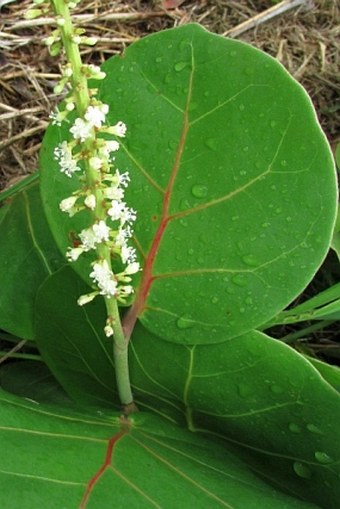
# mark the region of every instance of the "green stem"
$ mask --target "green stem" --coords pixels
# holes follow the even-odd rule
[[[83,118],[86,111],[90,103],[90,95],[86,77],[82,70],[82,62],[78,45],[73,42],[74,29],[69,9],[64,0],[51,0],[56,16],[64,21],[63,25],[59,27],[63,44],[68,62],[71,65],[72,71],[71,83],[74,96],[75,107],[79,117]],[[135,410],[130,384],[128,361],[128,342],[124,335],[120,319],[117,301],[111,297],[111,299],[105,298],[105,302],[108,316],[112,321],[112,327],[114,332],[113,349],[117,385],[119,397],[127,413]],[[86,158],[83,162],[85,169],[87,186],[91,189],[96,198],[96,207],[94,213],[94,220],[106,219],[106,212],[103,206],[103,195],[102,191],[98,185],[98,173],[90,167]],[[97,253],[100,258],[106,260],[111,268],[111,257],[109,248],[103,244],[97,247]],[[93,129],[93,137],[84,143],[84,152],[91,151],[96,134]]]
[[[114,354],[116,378],[117,386],[120,399],[123,405],[126,406],[133,404],[133,398],[130,384],[128,360],[128,341],[125,337],[120,319],[117,301],[114,299],[105,298],[108,317],[112,320],[112,326],[114,333],[113,354]]]
[[[83,117],[89,105],[89,91],[86,77],[82,72],[82,62],[78,45],[72,40],[75,32],[69,8],[64,0],[51,0],[56,16],[60,19],[64,19],[64,24],[60,28],[61,37],[67,60],[71,64],[72,74],[71,79],[72,89],[75,99],[76,108],[79,116]]]

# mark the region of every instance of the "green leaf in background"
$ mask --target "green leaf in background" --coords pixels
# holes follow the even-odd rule
[[[235,339],[211,345],[180,345],[161,340],[138,325],[134,332],[130,353],[131,379],[136,402],[142,408],[153,411],[173,422],[221,436],[233,447],[235,452],[262,476],[278,487],[328,509],[336,509],[340,494],[340,442],[339,438],[340,396],[334,389],[304,357],[285,345],[255,330]],[[116,402],[114,375],[110,343],[101,332],[101,324],[105,316],[105,308],[99,300],[92,302],[89,306],[81,308],[76,304],[77,294],[86,292],[86,287],[71,269],[67,267],[52,275],[41,287],[37,299],[36,341],[43,356],[50,368],[69,395],[80,404],[111,406]]]
[[[0,457],[0,476],[2,488],[0,492],[0,507],[14,509],[29,509],[40,507],[52,509],[106,509],[127,507],[172,509],[176,507],[203,508],[251,509],[257,506],[266,509],[312,509],[318,506],[295,499],[272,488],[254,474],[218,441],[193,434],[157,417],[143,413],[136,414],[128,423],[117,414],[92,410],[82,411],[61,407],[40,405],[14,396],[0,390],[0,447],[7,452]]]
[[[1,245],[0,256],[1,278],[0,309],[0,328],[20,337],[27,339],[33,339],[33,311],[35,295],[39,286],[44,279],[64,263],[51,234],[43,212],[39,192],[38,184],[32,184],[6,204],[1,215],[0,230]]]
[[[108,76],[101,82],[100,99],[110,105],[110,122],[125,121],[129,131],[116,158],[119,170],[130,172],[131,183],[127,192],[127,201],[138,213],[134,240],[143,268],[135,303],[126,317],[125,328],[131,330],[138,317],[147,329],[165,339],[180,343],[213,343],[239,335],[267,321],[288,304],[307,284],[321,263],[329,247],[336,210],[336,184],[333,159],[307,94],[277,61],[251,46],[208,33],[198,25],[188,25],[152,35],[130,46],[122,55],[108,60],[103,67]],[[69,219],[59,211],[58,203],[80,185],[76,179],[68,179],[60,173],[53,157],[53,148],[68,134],[52,126],[45,136],[41,156],[41,187],[46,214],[57,243],[63,252],[70,243],[70,229],[76,232],[85,226],[88,216],[77,215],[70,227]],[[84,257],[75,264],[75,269],[88,281],[88,259]]]
[[[65,404],[71,401],[65,392],[57,382],[45,363],[38,361],[24,361],[18,362],[11,362],[3,365],[0,370],[0,386],[6,391],[18,396],[27,397],[40,403],[55,404]]]
[[[318,359],[308,356],[306,356],[309,362],[318,370],[322,377],[340,393],[340,369],[338,366],[329,364],[322,361]]]

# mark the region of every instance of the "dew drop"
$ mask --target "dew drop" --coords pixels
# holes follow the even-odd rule
[[[191,190],[192,195],[196,198],[202,198],[206,197],[208,192],[208,188],[207,187],[203,185],[197,184],[198,185],[194,185]]]
[[[275,128],[277,125],[277,121],[273,120],[271,121],[270,122],[270,127]]]
[[[294,433],[301,433],[301,427],[295,423],[290,423],[288,427],[291,432]]]
[[[316,451],[314,455],[316,460],[320,463],[323,464],[328,464],[333,462],[334,461],[332,457],[330,457],[327,453],[319,451]]]
[[[243,382],[242,382],[237,386],[238,394],[242,397],[246,397],[250,396],[253,392],[253,390],[251,386]]]
[[[194,322],[189,315],[183,315],[177,319],[176,324],[179,329],[188,329],[194,327]]]
[[[304,464],[300,462],[294,462],[293,467],[294,470],[296,474],[300,477],[305,479],[309,479],[311,476],[311,472],[309,468]]]
[[[234,216],[232,216],[231,219],[233,221],[237,221],[238,220],[240,216],[236,215]]]
[[[217,140],[213,138],[210,138],[205,141],[205,145],[210,149],[216,151],[218,147],[218,145]]]
[[[162,62],[163,58],[160,56],[155,59],[156,63],[158,63]]]
[[[311,432],[311,433],[323,435],[323,432],[315,425],[310,423],[306,425],[307,430]]]
[[[236,285],[242,287],[246,286],[247,284],[246,278],[241,274],[235,274],[231,279],[232,282]]]
[[[252,255],[244,255],[242,258],[243,264],[244,262],[247,266],[251,266],[253,267],[258,265],[258,260]]]
[[[189,112],[191,112],[197,109],[198,105],[198,103],[196,102],[191,102],[189,106]]]
[[[218,297],[214,296],[213,298],[212,296],[211,303],[213,304],[217,304],[219,301]]]
[[[286,160],[281,160],[280,164],[282,165],[280,166],[286,167],[288,163],[287,162]]]
[[[195,251],[194,252],[194,248],[193,250],[192,248],[188,250],[188,253],[191,257],[193,255]]]
[[[239,110],[242,111],[246,110],[245,109],[245,105],[244,104],[240,104],[239,106]]]
[[[275,384],[274,384],[272,385],[271,385],[270,389],[273,394],[282,394],[284,391],[285,390],[281,387]]]
[[[243,152],[248,152],[249,150],[249,146],[244,146],[243,148]]]

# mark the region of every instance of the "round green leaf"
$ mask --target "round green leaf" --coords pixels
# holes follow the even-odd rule
[[[100,411],[92,409],[78,410],[65,406],[49,406],[14,396],[0,389],[0,445],[7,453],[0,456],[0,499],[1,507],[15,509],[32,509],[38,507],[48,507],[52,509],[107,509],[127,507],[149,509],[170,509],[174,507],[199,508],[253,509],[255,505],[264,509],[317,509],[316,505],[283,493],[272,487],[254,473],[220,442],[193,434],[164,419],[143,413],[137,414],[128,422],[123,420],[118,413]]]
[[[241,334],[263,323],[283,309],[307,284],[321,263],[329,247],[336,206],[336,182],[332,156],[307,94],[277,61],[248,45],[210,34],[198,25],[188,25],[152,35],[132,45],[122,56],[109,59],[103,67],[107,75],[100,88],[100,98],[110,105],[110,124],[122,120],[128,125],[128,133],[116,158],[119,169],[130,173],[131,183],[127,192],[127,202],[138,211],[134,240],[143,268],[134,303],[126,317],[125,326],[132,329],[137,317],[152,332],[169,341],[195,343],[218,342]],[[58,202],[79,184],[59,174],[51,152],[63,133],[53,127],[47,132],[42,153],[42,191],[45,209],[58,243],[64,251],[69,243],[69,230],[78,231],[85,219],[77,215],[73,224],[58,211]],[[88,278],[87,258],[83,258],[74,266],[84,278]]]

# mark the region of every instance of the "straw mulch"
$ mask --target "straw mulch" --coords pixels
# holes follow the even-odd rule
[[[84,59],[98,64],[113,54],[117,54],[134,41],[150,33],[191,22],[197,22],[214,32],[249,42],[274,56],[283,63],[291,74],[303,84],[313,99],[320,121],[332,146],[340,141],[339,117],[340,65],[340,7],[337,0],[284,0],[278,4],[275,0],[181,0],[131,0],[126,2],[98,0],[83,0],[75,11],[77,22],[87,30],[87,34],[96,36],[99,40],[97,47],[85,51]],[[0,189],[7,187],[37,168],[37,158],[42,136],[48,122],[48,114],[59,99],[53,94],[53,88],[57,81],[59,70],[57,60],[50,57],[42,41],[53,29],[49,19],[40,24],[40,20],[24,21],[24,12],[30,4],[30,0],[2,0],[0,15]]]

